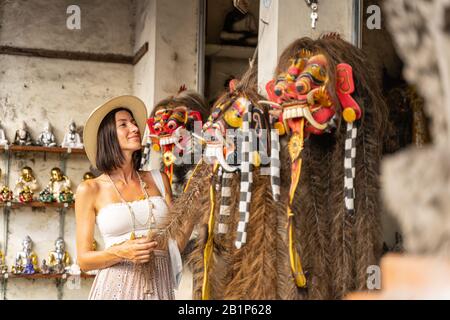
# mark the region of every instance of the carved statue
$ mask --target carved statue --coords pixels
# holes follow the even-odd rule
[[[22,274],[24,270],[24,266],[22,260],[23,259],[17,258],[15,259],[15,263],[11,268],[11,272],[14,274]]]
[[[36,142],[38,145],[46,147],[54,147],[57,145],[56,142],[54,134],[52,133],[51,126],[49,122],[46,122],[45,126],[44,127],[44,131],[40,133],[40,134]]]
[[[0,184],[0,202],[8,202],[12,201],[13,197],[13,194],[9,187]],[[0,178],[1,180],[2,173],[1,168],[0,171]]]
[[[72,191],[69,187],[64,187],[61,191],[58,197],[57,201],[61,203],[70,203],[74,202],[74,195]]]
[[[4,146],[4,147],[8,145],[9,143],[7,139],[3,128],[1,124],[1,121],[0,123],[0,146]]]
[[[53,194],[53,199],[58,201],[61,192],[66,189],[70,189],[71,183],[70,179],[62,173],[61,169],[60,169],[56,167],[51,169],[51,177],[47,187],[48,187],[49,191],[49,192]]]
[[[25,121],[22,121],[21,126],[16,132],[14,140],[14,143],[15,145],[26,146],[32,145],[33,143],[31,135],[28,130]]]
[[[63,238],[59,237],[55,242],[55,250],[50,252],[47,260],[51,271],[55,273],[65,273],[63,272],[67,269],[66,268],[70,267],[71,259],[67,251],[65,251],[65,243]]]
[[[7,265],[5,263],[5,258],[4,254],[0,248],[0,274],[4,274],[7,273],[8,269]]]
[[[85,173],[84,173],[82,181],[85,181],[90,179],[94,179],[95,177],[95,175],[91,172],[87,172]]]
[[[33,193],[30,188],[29,186],[24,186],[22,190],[19,192],[19,196],[18,198],[19,202],[24,203],[28,203],[33,201]]]
[[[30,167],[26,166],[26,167],[22,168],[20,176],[16,183],[15,190],[14,192],[19,201],[24,202],[32,201],[33,197],[33,193],[38,189],[38,184],[36,180]]]
[[[55,201],[54,197],[48,186],[47,185],[39,194],[39,201],[42,202],[46,203],[50,203],[54,201]]]
[[[12,273],[22,273],[26,270],[29,274],[33,269],[35,272],[39,272],[38,262],[38,258],[36,254],[32,250],[33,243],[31,238],[28,236],[26,236],[22,243],[22,251],[17,252],[16,257],[15,264],[12,268]]]
[[[41,273],[44,274],[50,274],[51,271],[50,268],[47,263],[45,259],[42,260],[41,269]]]
[[[63,142],[61,146],[65,148],[80,148],[80,149],[84,147],[83,143],[81,142],[81,138],[77,131],[76,125],[74,121],[72,120],[69,126],[68,130],[69,131],[65,134]]]

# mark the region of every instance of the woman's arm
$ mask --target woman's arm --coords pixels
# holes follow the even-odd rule
[[[77,263],[83,271],[95,270],[106,268],[126,260],[132,261],[136,263],[144,263],[149,261],[150,257],[150,253],[156,245],[156,242],[152,242],[146,239],[130,240],[120,245],[110,247],[103,251],[93,251],[92,246],[94,238],[95,222],[95,199],[98,194],[98,184],[94,181],[87,181],[80,184],[76,193],[75,211],[76,217],[77,253]]]

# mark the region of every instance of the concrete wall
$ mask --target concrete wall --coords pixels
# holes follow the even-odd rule
[[[305,1],[291,0],[272,0],[268,1],[260,1],[260,18],[259,31],[260,42],[258,56],[260,61],[264,61],[264,64],[259,64],[258,69],[258,81],[261,94],[265,95],[265,85],[272,77],[278,58],[283,50],[294,40],[306,36],[316,38],[325,32],[339,32],[344,39],[351,41],[352,35],[354,16],[353,4],[355,0],[323,1],[319,1],[319,7],[318,11],[319,19],[317,22],[316,29],[311,29],[311,20],[310,16],[311,12]]]
[[[44,121],[48,119],[52,124],[57,141],[61,142],[70,120],[74,119],[78,125],[83,125],[91,110],[106,100],[115,96],[133,93],[133,66],[120,64],[85,62],[0,55],[0,118],[10,141],[13,139],[15,131],[22,120],[26,121],[34,138],[39,134],[43,127]],[[76,0],[81,9],[81,30],[71,31],[66,28],[66,8],[74,1],[58,0],[42,0],[22,1],[0,1],[0,44],[23,47],[120,54],[132,55],[134,50],[134,1],[124,0],[111,0],[106,2],[98,0]],[[4,221],[0,227],[2,247],[6,235],[9,241],[7,260],[9,266],[13,264],[15,254],[21,247],[21,241],[28,233],[36,243],[34,249],[38,255],[40,261],[47,257],[49,251],[54,248],[54,240],[59,236],[59,216],[56,209],[45,209],[33,210],[24,208],[12,210],[9,221],[9,234],[3,235]],[[10,279],[7,284],[6,299],[56,299],[58,295],[55,280],[42,280]],[[28,165],[32,167],[41,186],[45,186],[48,182],[50,169],[60,165],[59,157],[55,155],[36,153],[13,157],[11,163],[10,187],[14,185],[21,167]],[[89,169],[89,163],[84,156],[72,156],[67,162],[66,174],[73,180],[73,190],[80,183],[83,173]],[[67,249],[72,257],[76,259],[74,210],[69,210],[65,217],[65,229],[64,233]],[[80,290],[70,290],[67,286],[63,286],[63,299],[86,299],[93,280],[83,280]],[[1,161],[1,169],[5,170],[5,161]],[[102,244],[97,233],[96,239]]]

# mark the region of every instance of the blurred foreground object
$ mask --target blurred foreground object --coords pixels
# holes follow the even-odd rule
[[[433,299],[446,300],[450,299],[450,259],[443,259],[431,257],[413,256],[403,256],[395,254],[391,254],[382,259],[381,266],[381,275],[382,291],[370,293],[358,293],[350,294],[346,299],[355,300],[425,300]]]
[[[416,0],[412,6],[411,1],[401,0],[385,1],[385,13],[391,33],[397,45],[397,50],[405,64],[404,75],[409,82],[417,87],[418,93],[425,98],[425,112],[431,121],[430,131],[432,143],[422,148],[414,147],[385,159],[383,165],[383,192],[386,205],[400,223],[405,242],[406,256],[387,256],[381,263],[382,292],[375,294],[353,294],[347,298],[352,299],[450,299],[450,221],[450,153],[449,149],[450,97],[450,54],[446,49],[450,44],[450,33],[446,24],[446,14],[450,8],[450,0]]]

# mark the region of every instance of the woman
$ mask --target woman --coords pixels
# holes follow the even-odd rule
[[[141,142],[147,116],[146,107],[142,101],[132,96],[121,96],[107,102],[93,111],[87,120],[84,131],[84,140],[86,153],[92,165],[103,173],[98,178],[82,182],[77,190],[75,210],[76,214],[78,263],[83,271],[99,270],[88,299],[174,299],[173,291],[181,268],[181,261],[179,253],[184,247],[187,239],[168,240],[168,249],[159,248],[154,236],[155,230],[163,227],[171,200],[171,192],[168,177],[157,170],[149,172],[138,172],[141,155]],[[104,251],[92,251],[95,223],[104,238],[105,247]],[[191,234],[193,226],[186,225],[184,234]]]

